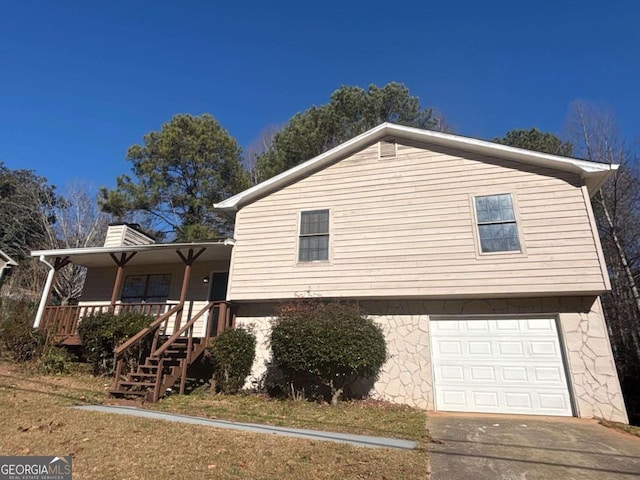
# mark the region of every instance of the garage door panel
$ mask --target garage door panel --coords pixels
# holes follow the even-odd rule
[[[500,370],[502,374],[502,380],[506,382],[528,382],[527,368],[519,366],[509,366],[507,367],[501,367]]]
[[[534,378],[535,382],[542,384],[543,383],[550,383],[554,384],[563,385],[564,383],[564,378],[563,371],[558,367],[533,367]]]
[[[470,332],[488,332],[490,329],[489,325],[489,321],[485,320],[477,320],[471,323],[465,324],[466,330]]]
[[[571,405],[555,323],[554,319],[530,319],[450,320],[432,320],[432,347],[436,409],[443,410],[499,413],[519,413],[557,415],[572,415]]]
[[[554,334],[557,332],[554,319],[507,319],[491,320],[475,319],[466,321],[452,320],[439,320],[433,322],[432,327],[434,332],[449,332],[454,335],[460,332],[464,332],[468,336],[483,335],[489,332],[499,332],[500,336],[507,336],[511,335],[519,337],[524,331],[536,335]]]
[[[443,332],[458,332],[462,326],[459,322],[449,321],[443,321],[439,322],[434,322],[431,327],[432,327],[432,331]]]
[[[522,329],[522,324],[517,320],[504,320],[499,322],[491,321],[491,323],[493,330],[501,332],[515,332],[513,331],[520,332]]]
[[[559,356],[558,345],[554,342],[549,340],[547,341],[530,341],[529,344],[530,352],[531,356],[540,357],[550,357],[555,358]]]
[[[450,407],[449,410],[456,411],[491,413],[536,414],[551,415],[559,415],[563,416],[570,415],[570,406],[563,392],[540,394],[522,389],[515,391],[496,390],[472,388],[460,388],[441,392],[436,395],[436,401],[440,404],[444,404]]]
[[[544,333],[555,334],[556,330],[554,321],[549,319],[531,319],[526,321],[527,330],[531,331],[535,331],[540,333]]]
[[[508,356],[525,357],[525,347],[521,341],[497,341],[498,349],[498,354],[501,356]]]
[[[527,392],[504,392],[505,402],[508,408],[517,409],[532,409],[534,404],[531,393]]]
[[[460,357],[463,353],[463,343],[461,340],[453,339],[444,339],[436,342],[434,346],[434,350],[436,350],[438,354],[444,357],[447,356],[454,358]]]
[[[495,381],[496,377],[496,371],[495,366],[490,365],[484,366],[479,366],[470,366],[468,369],[470,374],[463,380],[474,382],[480,381],[480,382],[488,380]]]
[[[513,386],[531,386],[535,388],[550,387],[565,387],[565,378],[563,370],[559,367],[554,365],[544,366],[517,366],[493,365],[489,364],[483,365],[478,364],[470,365],[461,362],[456,364],[451,363],[441,364],[434,369],[435,381],[441,384],[445,381],[447,385],[474,385],[481,386],[488,381],[501,383]]]
[[[476,391],[471,391],[472,402],[476,407],[484,409],[491,409],[498,408],[499,405],[498,392],[492,391]]]
[[[492,345],[492,341],[469,340],[466,345],[466,353],[471,355],[492,356],[495,349]]]
[[[464,366],[460,365],[442,365],[439,370],[439,375],[442,379],[450,382],[461,381],[465,381]]]
[[[550,393],[540,394],[539,397],[541,408],[546,409],[552,410],[563,411],[566,409],[570,409],[570,406],[566,397],[563,392],[559,392],[555,394]]]
[[[525,362],[526,359],[543,360],[547,359],[555,361],[561,357],[561,353],[557,341],[547,340],[513,339],[486,339],[470,338],[463,340],[451,338],[445,339],[433,339],[433,349],[435,353],[452,358],[457,358],[461,355],[474,358],[479,357],[493,358],[497,355],[518,356]]]
[[[458,407],[463,408],[467,405],[466,392],[465,390],[447,390],[440,393],[440,397],[441,403],[449,405],[453,407]]]

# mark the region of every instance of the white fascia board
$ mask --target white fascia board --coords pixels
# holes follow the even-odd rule
[[[112,247],[98,247],[40,250],[32,251],[30,256],[35,257],[46,256],[44,257],[61,256],[67,256],[93,254],[125,253],[138,252],[157,250],[175,250],[187,248],[192,248],[214,246],[220,245],[227,246],[232,246],[236,243],[233,239],[227,238],[217,242],[172,243],[166,244],[155,244],[135,245]]]
[[[472,152],[498,156],[519,161],[547,166],[550,168],[571,171],[578,173],[601,172],[618,169],[618,165],[612,165],[569,157],[549,154],[500,144],[475,138],[439,132],[423,130],[412,127],[389,124],[390,135],[396,134],[400,137],[439,145]]]
[[[592,195],[619,166],[532,151],[468,137],[387,123],[384,123],[322,154],[214,205],[215,209],[231,214],[246,204],[277,189],[293,182],[309,174],[374,142],[389,136],[447,147],[521,162],[579,174],[585,181]]]

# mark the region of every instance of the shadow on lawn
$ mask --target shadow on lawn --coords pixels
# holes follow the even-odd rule
[[[61,386],[55,383],[40,380],[23,378],[18,378],[12,375],[0,374],[0,389],[5,389],[9,391],[14,391],[34,393],[62,399],[70,400],[74,402],[86,404],[99,404],[103,401],[91,397],[103,397],[105,392],[99,392],[86,388],[73,387],[68,385]],[[17,385],[18,382],[26,382],[50,388],[46,390],[39,390],[35,388],[29,388]],[[59,388],[63,392],[56,392]],[[9,379],[10,383],[4,383]]]

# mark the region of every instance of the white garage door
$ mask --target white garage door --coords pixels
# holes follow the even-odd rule
[[[431,318],[432,356],[436,410],[447,411],[528,414],[571,416],[572,411],[555,319],[437,319]]]

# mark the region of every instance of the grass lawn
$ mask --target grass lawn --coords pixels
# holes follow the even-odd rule
[[[398,438],[420,441],[426,440],[425,411],[405,406],[370,400],[355,402],[342,402],[336,406],[299,401],[275,400],[259,395],[239,395],[235,396],[217,395],[197,392],[186,396],[174,395],[166,398],[155,404],[146,404],[147,408],[161,411],[199,416],[214,419],[265,424],[298,428],[303,428]]]
[[[111,381],[86,375],[50,377],[33,375],[16,364],[0,364],[0,455],[72,455],[74,459],[74,479],[173,479],[177,478],[210,479],[303,479],[345,478],[422,479],[426,477],[427,456],[425,447],[413,451],[361,448],[346,445],[254,434],[130,417],[72,410],[71,405],[102,402]],[[239,397],[235,406],[233,398],[200,396],[182,398],[175,396],[154,407],[161,410],[204,415],[223,419],[275,423],[285,425],[338,430],[341,422],[346,431],[419,439],[424,437],[424,414],[410,409],[396,408],[372,402],[364,404],[346,404],[332,411],[331,407],[271,401],[252,397]],[[422,428],[417,427],[418,413],[422,418]],[[207,405],[216,401],[220,404],[213,409]]]

